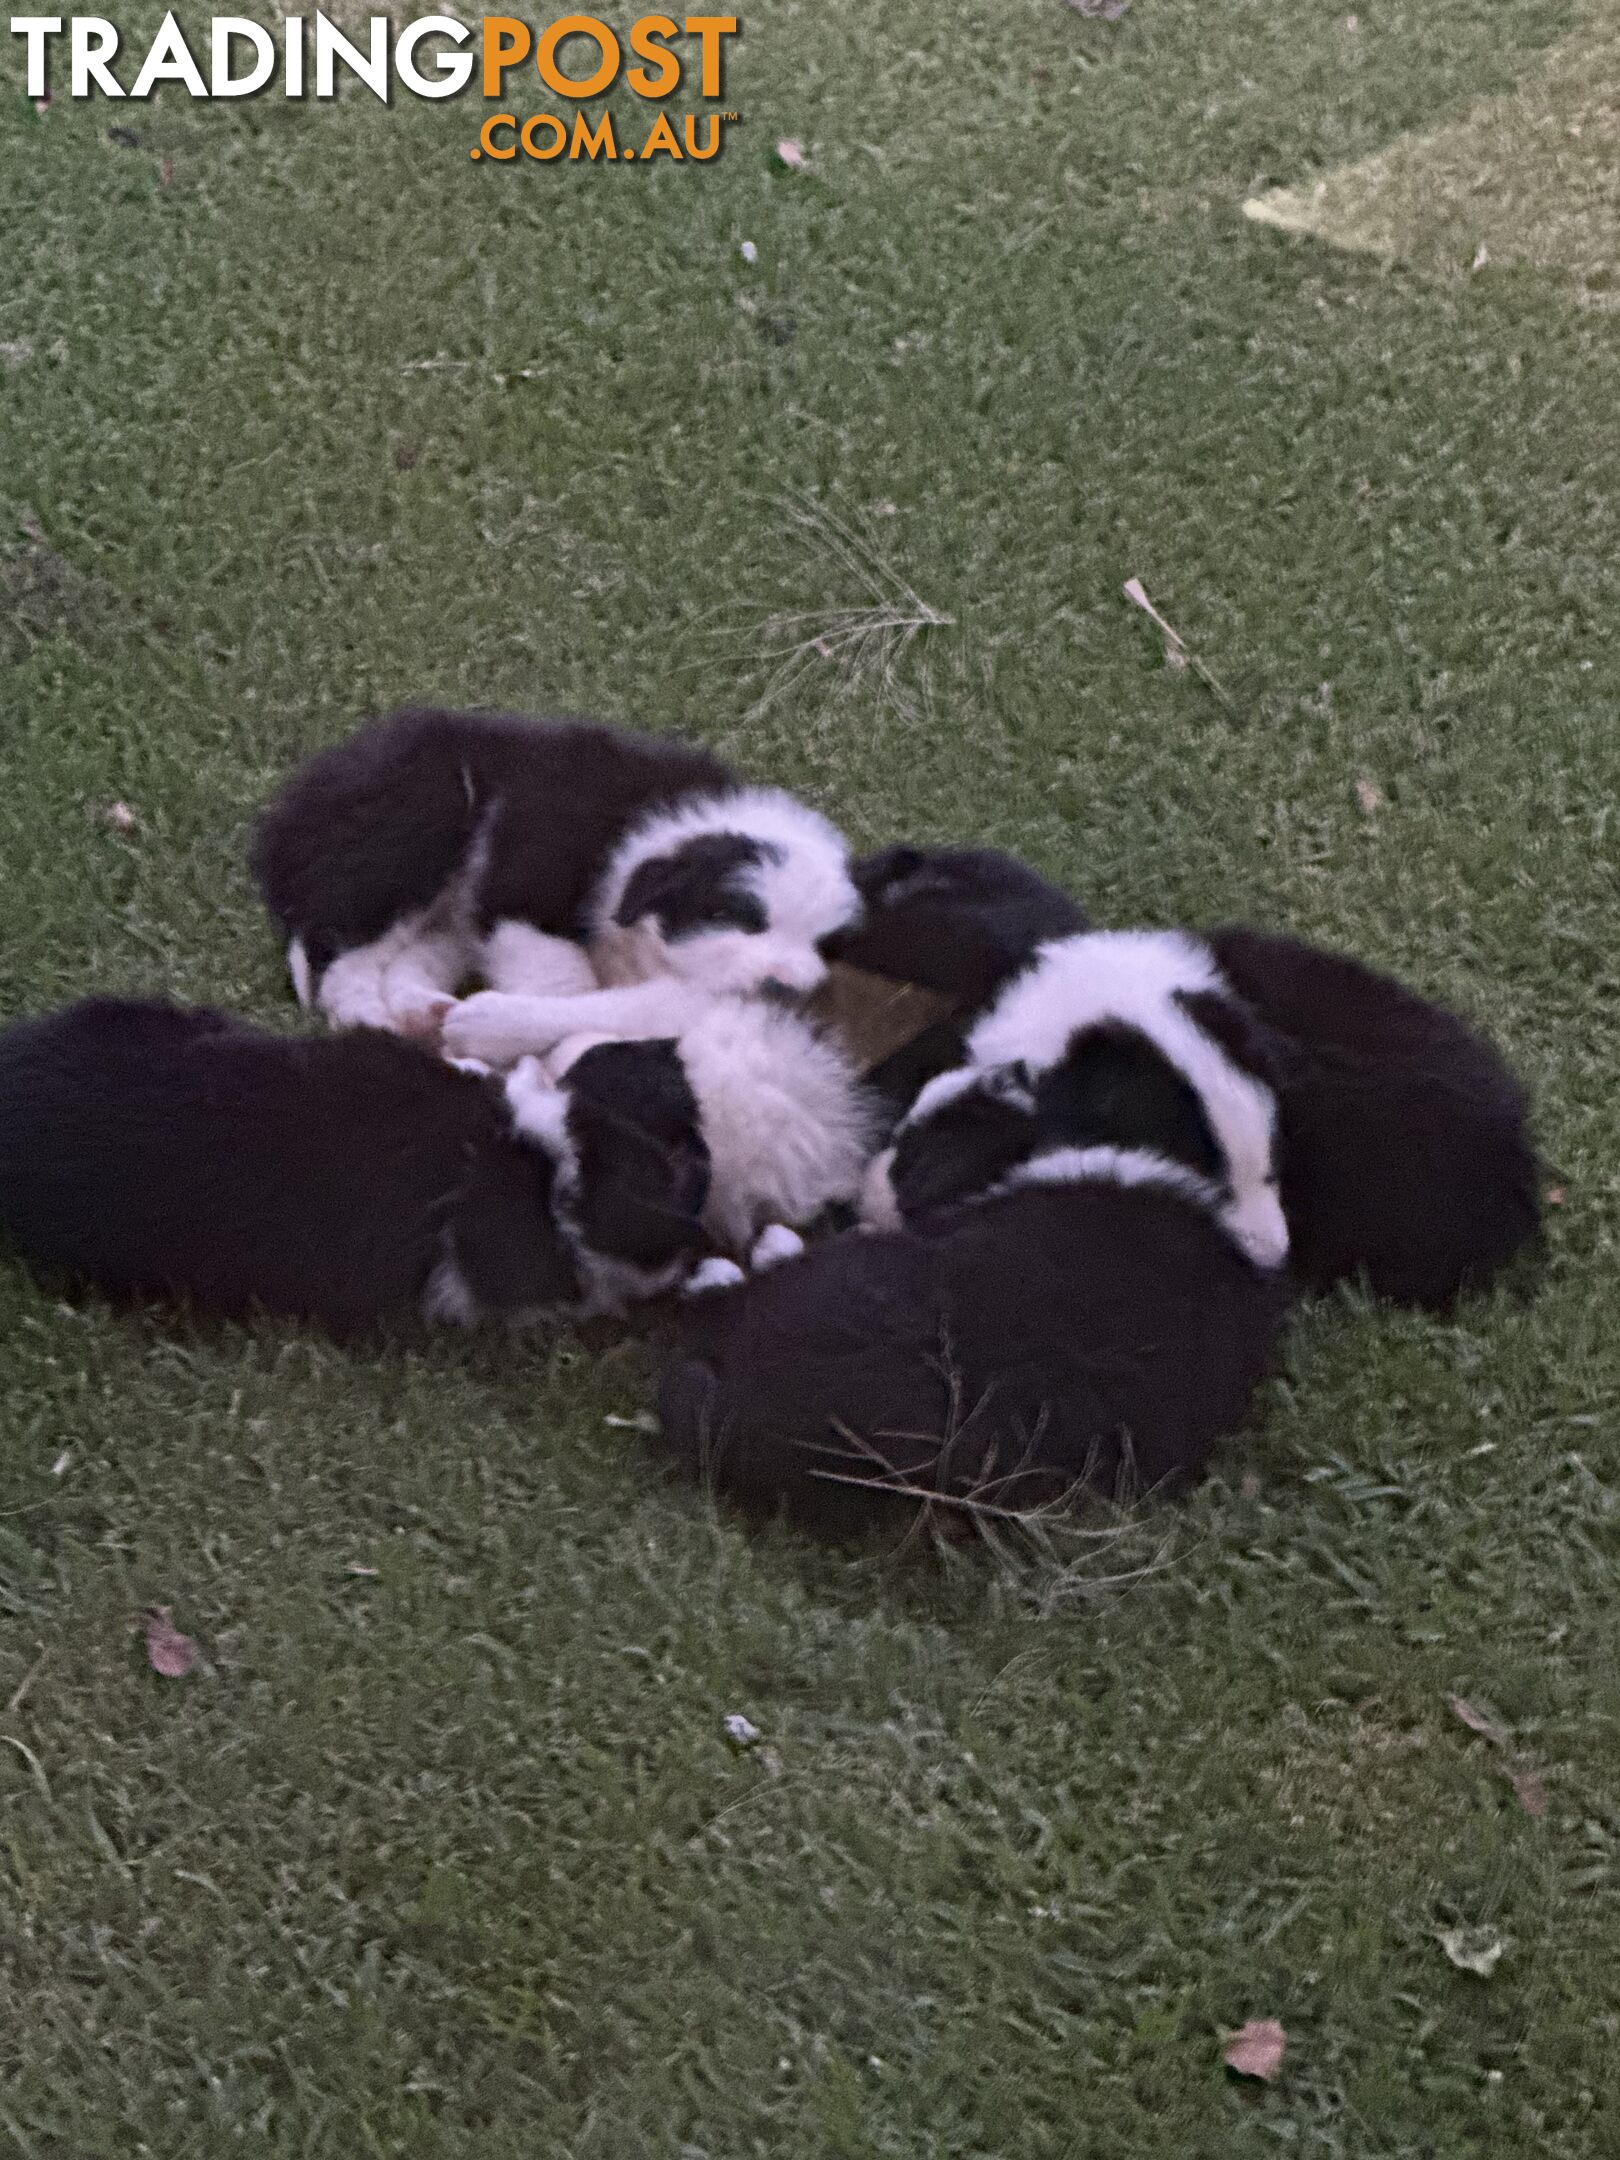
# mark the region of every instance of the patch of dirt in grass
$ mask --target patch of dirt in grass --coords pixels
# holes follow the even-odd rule
[[[1405,136],[1372,156],[1336,168],[1311,185],[1269,191],[1243,205],[1249,218],[1315,236],[1342,248],[1399,258],[1432,273],[1466,277],[1510,267],[1554,273],[1586,306],[1620,307],[1620,24],[1607,9],[1547,52],[1515,91],[1479,102],[1465,117],[1429,132]]]

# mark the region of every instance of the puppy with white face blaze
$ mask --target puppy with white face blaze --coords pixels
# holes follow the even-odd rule
[[[710,1172],[695,1099],[672,1044],[610,1044],[582,1054],[559,1086],[523,1071],[507,1085],[452,1069],[424,1048],[377,1029],[285,1036],[217,1012],[103,997],[0,1029],[0,1229],[25,1258],[121,1296],[183,1297],[203,1312],[236,1315],[259,1309],[315,1321],[342,1337],[387,1333],[423,1319],[462,1325],[613,1312],[674,1285],[713,1249],[702,1223]]]
[[[1036,1155],[1056,1149],[1096,1150],[1101,1172],[1127,1182],[1149,1158],[1196,1180],[1212,1197],[1216,1218],[1255,1265],[1277,1269],[1288,1257],[1288,1228],[1279,1197],[1277,1103],[1268,1075],[1266,1039],[1200,939],[1174,932],[1093,932],[1046,943],[968,1034],[966,1062],[928,1085],[897,1130],[894,1147],[870,1168],[862,1211],[872,1226],[913,1225],[1012,1174]]]
[[[740,789],[725,797],[694,800],[653,816],[617,848],[589,907],[586,936],[598,976],[608,986],[669,974],[711,992],[766,995],[798,1003],[813,994],[827,977],[822,945],[856,921],[861,904],[850,874],[847,844],[824,817],[777,789]]]
[[[527,996],[622,991],[664,978],[719,992],[802,1000],[826,975],[821,943],[856,921],[861,909],[842,836],[818,814],[779,790],[747,787],[711,754],[669,740],[576,721],[405,708],[316,756],[295,773],[259,821],[253,863],[266,902],[283,932],[298,996],[340,1025],[364,1024],[428,1034],[444,1001],[480,975],[494,993]],[[632,1002],[629,1018],[578,1015],[579,1025],[622,1034],[655,1032]]]

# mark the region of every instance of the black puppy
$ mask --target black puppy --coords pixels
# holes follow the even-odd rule
[[[418,1047],[372,1029],[318,1038],[282,1037],[217,1012],[135,1001],[92,999],[0,1031],[0,1227],[33,1264],[62,1268],[114,1294],[183,1296],[209,1312],[236,1314],[255,1308],[313,1319],[344,1336],[416,1316],[455,1322],[616,1309],[627,1296],[667,1288],[708,1245],[698,1223],[709,1172],[694,1101],[672,1044],[607,1044],[582,1056],[559,1089],[525,1069],[506,1086],[453,1069]]]
[[[1489,1279],[1533,1237],[1539,1224],[1538,1167],[1523,1090],[1495,1047],[1453,1013],[1354,960],[1287,937],[1236,927],[1214,930],[1205,940],[1225,978],[1262,1026],[1259,1059],[1279,1099],[1281,1198],[1290,1231],[1291,1267],[1302,1286],[1319,1290],[1358,1276],[1379,1296],[1435,1308]]]
[[[929,1080],[959,1064],[972,1023],[1045,941],[1087,929],[1087,915],[1069,896],[1017,859],[991,849],[890,847],[856,860],[852,873],[865,910],[859,923],[830,941],[828,952],[847,965],[949,997],[956,1009],[884,1060],[866,1078],[893,1120],[903,1114]]]
[[[1153,1156],[1065,1151],[1026,1162],[987,1197],[931,1216],[920,1230],[843,1234],[744,1282],[691,1300],[680,1346],[665,1366],[659,1399],[662,1439],[680,1466],[757,1512],[781,1511],[836,1532],[899,1523],[929,1500],[1027,1511],[1085,1489],[1111,1496],[1174,1488],[1198,1473],[1218,1435],[1239,1423],[1270,1360],[1288,1300],[1283,1276],[1257,1267],[1218,1223],[1212,1187]]]
[[[666,739],[579,721],[404,708],[316,755],[294,774],[261,817],[252,862],[267,905],[288,943],[288,964],[300,999],[337,1021],[426,1034],[464,978],[478,973],[497,994],[549,997],[620,986],[619,1016],[602,1031],[630,1033],[622,990],[666,975],[719,993],[812,992],[827,972],[818,945],[859,912],[843,839],[820,815],[778,790],[747,787],[709,753]]]

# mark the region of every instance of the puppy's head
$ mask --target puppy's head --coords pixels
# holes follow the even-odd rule
[[[708,1249],[700,1218],[708,1195],[710,1164],[698,1108],[674,1041],[611,1041],[586,1050],[570,1067],[561,1085],[566,1101],[566,1131],[575,1167],[571,1212],[578,1235],[592,1251],[657,1277],[681,1268]]]
[[[987,1069],[957,1068],[930,1082],[897,1130],[895,1142],[870,1165],[861,1192],[861,1217],[870,1228],[914,1226],[938,1210],[984,1196],[1040,1146],[1037,1100],[1028,1073],[1019,1065]]]
[[[962,1002],[982,1002],[1023,966],[1042,942],[1086,929],[1086,916],[1069,897],[1019,860],[994,850],[895,846],[857,860],[852,873],[865,910],[859,922],[833,940],[829,953],[852,966],[931,989]]]
[[[503,1086],[514,1129],[541,1155],[547,1166],[553,1212],[569,1238],[580,1279],[580,1304],[589,1312],[612,1311],[673,1286],[710,1247],[700,1219],[708,1194],[710,1165],[696,1102],[673,1041],[607,1041],[577,1055],[560,1082],[549,1077],[536,1057],[522,1059]]]
[[[861,902],[849,872],[846,842],[824,818],[787,795],[768,790],[742,790],[723,796],[698,798],[653,818],[626,839],[614,857],[591,909],[591,943],[606,977],[623,981],[669,973],[711,992],[771,995],[799,1002],[820,987],[828,969],[822,946],[857,918]]]
[[[1277,1114],[1270,1047],[1261,1024],[1224,981],[1206,944],[1177,932],[1117,932],[1086,934],[1047,945],[969,1037],[969,1062],[992,1066],[1019,1059],[1032,1075],[1043,1147],[1099,1147],[1158,1157],[1198,1176],[1211,1189],[1219,1219],[1258,1266],[1277,1267],[1288,1254],[1288,1231],[1278,1191]]]

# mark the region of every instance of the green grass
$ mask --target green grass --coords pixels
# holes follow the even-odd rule
[[[500,169],[468,160],[475,106],[31,106],[9,55],[0,126],[6,273],[0,292],[0,1012],[100,987],[170,989],[284,1017],[279,961],[242,869],[251,812],[294,758],[400,696],[569,707],[691,731],[817,798],[861,839],[976,835],[1020,849],[1115,922],[1251,917],[1346,943],[1490,1022],[1528,1077],[1565,1200],[1541,1265],[1442,1324],[1336,1301],[1303,1316],[1258,1418],[1189,1507],[1068,1573],[821,1551],[743,1530],[663,1479],[636,1431],[650,1367],[634,1340],[352,1357],[288,1329],[215,1330],[64,1305],[0,1270],[0,2149],[20,2156],[768,2160],[1596,2153],[1620,2096],[1620,1701],[1616,1109],[1620,483],[1614,325],[1533,266],[1466,282],[1259,229],[1240,206],[1511,93],[1578,14],[1546,0],[1393,0],[1346,18],[1309,0],[1141,0],[1113,27],[1046,0],[760,0],[737,47],[727,97],[747,117],[720,163],[687,171]],[[829,542],[830,515],[858,530],[941,623],[896,660],[772,680],[770,619],[875,598]],[[1281,2018],[1292,2046],[1275,2088],[1226,2081],[1220,2036],[1253,2015]],[[1446,1693],[1489,1704],[1550,1795],[1535,1821]],[[160,1682],[128,1624],[159,1602],[204,1648],[197,1675]],[[1234,696],[1225,714],[1119,596],[1133,574]],[[1452,1968],[1437,1937],[1464,1923],[1508,1940],[1488,1981]],[[1096,1582],[1169,1534],[1166,1565],[1125,1588]],[[766,1738],[736,1755],[721,1726],[737,1710]],[[808,173],[775,166],[779,135],[810,147]]]

